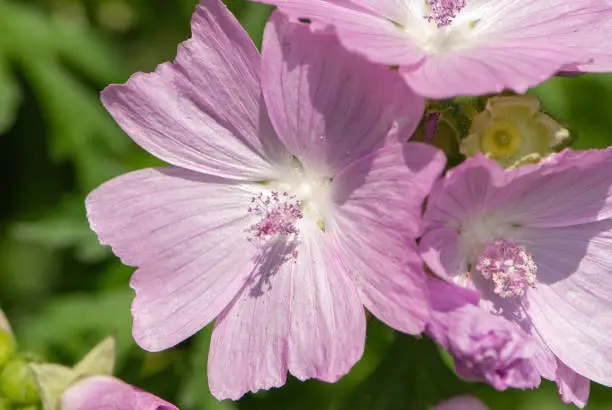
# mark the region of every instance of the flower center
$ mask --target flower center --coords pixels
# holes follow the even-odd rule
[[[491,243],[487,244],[477,261],[476,268],[484,278],[492,280],[495,286],[494,292],[504,298],[511,297],[523,296],[527,287],[535,288],[536,280],[537,267],[531,255],[524,247],[513,242],[502,239],[496,239]]]
[[[453,19],[456,18],[459,13],[465,6],[465,0],[426,0],[427,15],[423,16],[430,22],[436,24],[438,28],[445,27],[451,24]]]
[[[297,239],[299,232],[297,225],[297,221],[303,218],[300,202],[296,197],[285,192],[272,191],[266,194],[260,193],[251,199],[251,205],[248,209],[249,213],[260,218],[258,222],[250,226],[247,230],[248,235],[247,239],[258,246],[265,246],[272,238],[283,237],[289,240]]]
[[[505,158],[513,156],[519,149],[521,145],[521,136],[518,130],[510,121],[504,120],[496,120],[483,131],[481,135],[481,144],[482,150],[494,158]]]

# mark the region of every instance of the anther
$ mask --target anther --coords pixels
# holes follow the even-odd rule
[[[485,279],[489,279],[493,281],[495,285],[494,292],[503,297],[512,297],[523,296],[527,287],[535,288],[536,282],[537,267],[531,255],[524,247],[513,242],[502,239],[498,239],[486,245],[477,262],[476,268],[482,275]]]
[[[447,26],[451,24],[453,19],[457,17],[460,12],[465,6],[465,0],[426,0],[426,5],[429,13],[425,17],[430,22],[436,23],[439,28]]]
[[[299,231],[295,223],[304,216],[300,207],[300,202],[286,192],[280,193],[275,190],[267,194],[260,193],[251,199],[251,205],[248,209],[249,213],[259,217],[260,219],[257,223],[253,224],[247,229],[249,241],[254,242],[259,245],[263,244],[275,237],[282,236],[292,239],[298,236]]]

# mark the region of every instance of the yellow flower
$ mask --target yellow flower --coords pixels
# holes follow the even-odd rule
[[[537,97],[530,95],[523,96],[501,96],[493,97],[488,100],[484,111],[474,116],[468,135],[461,143],[460,152],[467,156],[474,156],[479,152],[495,160],[506,168],[518,166],[524,163],[533,162],[554,152],[556,147],[569,140],[569,132],[552,118],[540,111],[540,105]]]

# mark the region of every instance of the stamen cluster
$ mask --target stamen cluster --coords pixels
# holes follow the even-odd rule
[[[246,231],[249,233],[248,240],[259,242],[268,240],[279,235],[288,235],[295,236],[300,233],[296,225],[296,221],[302,218],[303,214],[300,206],[300,202],[293,196],[286,192],[280,193],[274,190],[268,194],[260,193],[251,199],[251,205],[248,209],[249,213],[261,218],[260,221],[250,226]]]
[[[428,14],[424,17],[430,22],[436,23],[439,28],[447,26],[451,24],[453,19],[456,18],[459,13],[465,6],[465,0],[427,0]]]
[[[535,287],[536,281],[537,266],[530,254],[524,247],[513,242],[502,239],[498,239],[486,245],[479,258],[476,268],[482,275],[486,279],[490,279],[494,282],[495,286],[494,292],[502,297],[523,296],[526,287]]]

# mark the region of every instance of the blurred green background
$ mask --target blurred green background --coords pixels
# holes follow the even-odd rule
[[[430,341],[402,337],[371,319],[365,356],[349,375],[334,385],[313,381],[301,383],[291,378],[284,388],[245,396],[240,402],[216,402],[207,389],[206,362],[210,328],[174,349],[154,355],[141,351],[130,338],[130,307],[132,292],[127,285],[132,269],[122,266],[89,230],[83,207],[84,196],[101,182],[127,171],[158,164],[156,160],[135,146],[106,113],[99,102],[98,92],[109,83],[124,82],[133,71],[152,71],[158,63],[174,58],[177,44],[189,36],[189,20],[197,0],[0,0],[0,283],[0,300],[15,329],[22,348],[45,356],[49,360],[71,365],[106,335],[116,331],[119,343],[118,376],[177,404],[182,410],[281,409],[334,409],[397,410],[421,409],[450,394],[474,391],[494,409],[536,409],[549,410],[565,408],[551,383],[545,382],[538,391],[497,393],[487,386],[458,381]],[[577,78],[556,78],[536,89],[547,111],[567,123],[579,138],[574,147],[582,149],[612,145],[612,75],[588,75]],[[265,5],[228,0],[228,4],[258,45],[270,10]],[[593,385],[589,410],[612,409],[612,390]]]

